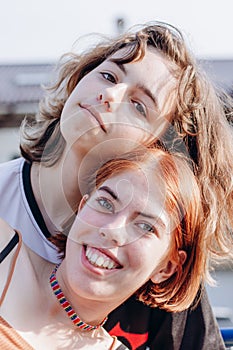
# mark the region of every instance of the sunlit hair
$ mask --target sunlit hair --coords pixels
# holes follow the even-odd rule
[[[206,240],[207,232],[203,232],[203,212],[201,208],[201,202],[199,189],[193,173],[186,161],[178,156],[173,155],[158,149],[153,149],[147,150],[143,150],[134,152],[124,156],[124,158],[112,160],[105,164],[96,175],[96,186],[99,187],[108,178],[124,172],[124,171],[140,169],[146,174],[148,171],[154,173],[155,185],[164,188],[165,194],[165,198],[164,207],[167,212],[170,219],[173,223],[174,227],[172,234],[171,247],[166,257],[178,264],[177,272],[169,279],[163,283],[155,284],[149,281],[137,292],[138,299],[153,307],[158,306],[168,311],[181,311],[191,306],[208,274],[207,266],[208,258],[208,251],[206,248]],[[183,266],[180,262],[178,252],[180,250],[185,250],[187,254],[187,259]],[[159,182],[155,180],[159,178]]]
[[[175,107],[171,122],[171,126],[163,137],[163,141],[168,143],[172,138],[171,147],[177,144],[173,142],[173,137],[180,136],[190,155],[198,166],[197,174],[201,187],[204,214],[211,233],[209,237],[209,245],[213,258],[223,258],[233,253],[232,230],[233,194],[232,128],[228,123],[226,115],[232,120],[232,99],[228,100],[226,109],[226,99],[224,95],[217,91],[213,85],[208,79],[188,49],[180,32],[172,26],[165,23],[156,23],[138,27],[136,31],[132,30],[119,37],[105,40],[81,54],[70,53],[63,56],[58,66],[58,75],[54,85],[48,89],[45,99],[41,101],[40,110],[35,119],[26,118],[22,126],[21,141],[21,151],[23,156],[30,161],[40,161],[46,166],[51,166],[59,160],[64,149],[65,142],[60,131],[60,117],[65,103],[79,81],[87,74],[120,49],[127,48],[123,57],[116,60],[122,63],[128,63],[138,61],[144,57],[146,48],[150,46],[155,48],[171,62],[172,73],[177,82],[175,94]]]
[[[171,244],[168,252],[162,260],[168,258],[177,264],[178,268],[174,275],[164,282],[155,284],[150,281],[140,288],[136,294],[139,300],[152,307],[158,306],[166,310],[175,312],[183,310],[195,304],[195,299],[201,290],[204,283],[209,278],[208,269],[208,263],[209,255],[207,245],[206,247],[208,233],[203,224],[203,210],[201,204],[200,191],[194,174],[187,161],[178,155],[172,155],[160,149],[148,149],[144,149],[129,153],[120,158],[111,160],[106,163],[89,180],[88,185],[90,197],[96,188],[98,188],[108,179],[117,175],[124,177],[125,171],[132,171],[140,169],[145,175],[149,172],[154,174],[154,186],[159,186],[164,189],[165,195],[164,208],[167,212],[173,228],[171,233]],[[184,250],[187,254],[187,258],[184,264],[182,265],[179,258],[179,250]],[[137,171],[134,176],[139,176]]]

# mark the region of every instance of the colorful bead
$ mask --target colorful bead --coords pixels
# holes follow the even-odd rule
[[[53,271],[49,279],[51,287],[56,297],[60,304],[66,312],[69,318],[70,318],[74,325],[83,330],[90,331],[99,328],[99,327],[104,325],[104,324],[107,320],[107,316],[99,325],[93,326],[88,324],[82,321],[73,309],[70,304],[65,297],[60,287],[56,278],[56,274],[58,266],[58,264]]]

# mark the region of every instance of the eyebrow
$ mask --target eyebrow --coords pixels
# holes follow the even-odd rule
[[[109,58],[109,62],[113,63],[118,66],[121,71],[125,74],[126,74],[126,70],[124,64],[121,63],[112,58]]]
[[[152,219],[157,222],[159,226],[164,229],[166,228],[166,225],[162,219],[158,216],[156,216],[142,212],[136,212],[136,215],[139,216],[139,215],[142,216],[146,218]]]
[[[157,222],[160,227],[164,229],[166,228],[166,225],[163,220],[159,216],[146,213],[138,211],[136,211],[134,215],[137,216],[142,216],[146,218],[152,219]],[[114,191],[107,186],[102,186],[97,190],[107,192],[112,198],[119,202],[120,201],[118,197],[117,196]]]
[[[142,84],[138,84],[137,83],[136,88],[139,89],[151,99],[158,109],[158,103],[157,99],[147,87]]]
[[[112,198],[118,201],[119,201],[119,198],[117,196],[114,191],[107,186],[102,186],[97,190],[102,191],[104,191],[108,193]]]
[[[137,84],[136,87],[136,88],[140,90],[150,98],[157,107],[158,107],[158,103],[157,99],[152,93],[145,85],[141,84]],[[121,71],[125,74],[126,74],[126,70],[125,65],[117,61],[114,60],[116,59],[111,59],[110,57],[109,61],[112,63],[116,64]]]

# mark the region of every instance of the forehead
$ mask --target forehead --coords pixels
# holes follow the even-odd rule
[[[148,72],[151,72],[151,69],[156,69],[157,66],[158,68],[157,70],[162,68],[162,72],[160,73],[173,74],[174,70],[176,66],[169,58],[165,56],[165,54],[161,52],[154,47],[150,46],[147,46],[146,50],[145,48],[145,53],[142,58],[140,58],[124,64],[127,73],[127,69],[140,66],[143,66],[148,69]],[[106,61],[110,61],[115,60],[120,63],[127,57],[130,55],[131,47],[126,47],[117,51],[112,55],[107,58]]]
[[[123,65],[126,79],[126,82],[139,86],[141,85],[146,87],[155,96],[158,101],[158,109],[160,110],[168,108],[170,109],[170,104],[169,100],[172,96],[171,92],[177,87],[177,80],[175,77],[175,73],[179,68],[167,58],[164,54],[159,52],[156,48],[150,46],[146,48],[144,57],[139,60],[130,62]],[[121,49],[108,58],[101,64],[114,64],[113,61],[116,60],[120,63],[122,58],[124,58],[129,52],[130,48],[125,48]],[[168,103],[169,105],[167,108],[166,103]]]
[[[99,188],[106,186],[112,189],[116,195],[120,203],[125,206],[130,206],[134,210],[139,212],[143,212],[145,211],[149,213],[158,215],[158,212],[164,211],[165,207],[165,202],[166,190],[163,182],[161,176],[159,176],[159,167],[157,167],[156,170],[148,170],[140,169],[128,170],[114,176],[106,180]]]

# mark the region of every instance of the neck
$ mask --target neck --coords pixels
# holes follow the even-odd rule
[[[60,288],[66,299],[70,304],[75,312],[82,321],[89,325],[98,326],[103,323],[110,312],[112,311],[124,301],[112,301],[112,302],[104,300],[96,300],[89,297],[83,296],[80,295],[80,291],[79,292],[71,289],[67,280],[67,274],[66,272],[63,261],[56,272],[56,278]],[[57,303],[57,312],[61,311],[62,307],[56,299],[54,295],[54,299]],[[70,317],[64,313],[66,320]],[[59,296],[57,299],[62,296],[59,292]],[[80,285],[80,290],[83,288]],[[69,322],[73,322],[70,319]],[[56,286],[56,290],[58,289]]]
[[[50,277],[50,284],[54,294],[58,301],[61,306],[66,313],[67,316],[73,324],[74,325],[78,328],[82,330],[89,331],[96,329],[103,325],[106,322],[107,318],[106,316],[100,323],[96,324],[89,324],[82,320],[77,313],[73,308],[68,300],[65,296],[57,280],[56,271],[57,273],[57,268],[56,266]]]
[[[31,182],[34,195],[47,227],[52,234],[58,231],[63,231],[66,227],[68,222],[74,215],[78,204],[81,199],[81,196],[78,185],[78,171],[80,162],[71,152],[65,156],[65,155],[54,165],[50,167],[43,166],[43,163],[33,163],[31,171]]]
[[[94,169],[100,166],[101,159],[100,158],[100,152],[86,152],[69,149],[70,150],[65,149],[61,158],[57,163],[50,167],[46,167],[43,163],[33,163],[31,171],[31,182],[34,195],[46,225],[51,234],[55,234],[58,231],[68,232],[73,221],[80,201],[83,195],[86,194],[86,186],[88,175],[92,174]]]

